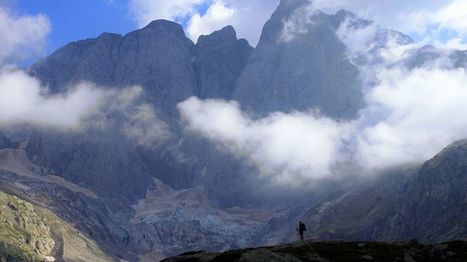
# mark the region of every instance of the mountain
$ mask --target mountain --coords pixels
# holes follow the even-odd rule
[[[235,100],[253,119],[277,111],[284,112],[318,110],[324,115],[337,120],[353,120],[364,105],[359,65],[373,61],[353,60],[337,34],[342,23],[351,20],[357,27],[373,23],[344,10],[330,15],[310,7],[306,0],[283,0],[265,25],[257,47],[251,47],[246,40],[237,38],[234,28],[229,26],[200,38],[194,43],[186,37],[180,24],[158,19],[141,29],[122,35],[105,33],[95,38],[70,43],[30,67],[28,73],[37,78],[54,93],[62,93],[81,81],[90,82],[117,93],[130,86],[140,86],[142,95],[137,103],[155,109],[155,116],[165,135],[150,133],[156,137],[154,141],[146,142],[128,136],[125,130],[143,108],[110,110],[98,115],[106,120],[104,124],[92,117],[82,131],[56,130],[37,126],[26,139],[0,134],[0,180],[7,186],[0,190],[17,196],[56,215],[56,220],[73,226],[86,241],[95,241],[92,248],[104,258],[119,258],[130,261],[153,260],[193,250],[219,251],[295,240],[295,222],[302,218],[309,228],[309,237],[324,239],[352,239],[391,240],[417,238],[424,241],[435,242],[464,237],[464,180],[463,176],[466,147],[463,142],[452,145],[424,165],[391,170],[372,179],[355,179],[351,177],[344,181],[329,181],[306,190],[271,186],[269,178],[261,175],[261,170],[247,159],[236,155],[216,143],[186,130],[177,110],[177,104],[192,96],[208,99]],[[404,63],[413,68],[439,56],[439,50],[425,47],[415,51]],[[410,38],[391,30],[381,29],[373,41],[375,54],[394,35],[402,44],[411,42]],[[458,66],[464,65],[465,52],[453,52]]]
[[[208,36],[202,36],[196,46],[186,37],[180,25],[162,20],[151,22],[146,28],[124,35],[103,34],[97,38],[72,43],[58,50],[50,56],[31,67],[30,72],[56,91],[81,81],[91,81],[96,84],[111,87],[121,87],[138,84],[144,88],[145,101],[157,109],[159,118],[168,123],[172,136],[162,147],[142,147],[127,139],[118,131],[120,123],[104,130],[92,130],[84,134],[71,134],[56,132],[43,132],[36,130],[31,138],[26,151],[35,162],[73,181],[85,184],[106,197],[122,197],[132,202],[144,197],[145,191],[152,188],[152,177],[156,177],[176,188],[192,187],[197,174],[204,167],[179,161],[187,155],[195,155],[199,153],[183,152],[197,150],[199,144],[204,142],[189,141],[186,149],[177,146],[184,134],[179,124],[176,104],[194,95],[210,98],[227,98],[236,79],[252,49],[245,40],[237,40],[233,27],[227,27]],[[219,88],[228,88],[223,92]]]
[[[417,239],[424,242],[433,243],[446,241],[454,239],[463,239],[467,236],[466,225],[466,193],[465,185],[467,177],[467,141],[463,140],[448,146],[441,152],[421,166],[389,171],[382,177],[358,186],[352,190],[331,196],[319,205],[306,211],[300,219],[303,219],[310,229],[308,237],[312,238],[330,240],[334,239],[391,241]],[[280,236],[280,241],[289,241],[296,238],[289,229],[287,234]]]
[[[247,61],[250,56],[253,49],[244,38],[237,41],[236,32],[232,26],[228,26],[220,30],[215,32],[207,36],[203,35],[199,38],[194,51],[196,55],[194,63],[195,72],[197,76],[197,85],[198,89],[196,95],[200,98],[210,98],[231,99],[237,79],[243,70]]]
[[[0,149],[7,148],[14,148],[19,146],[19,143],[11,141],[8,137],[6,137],[4,133],[1,130],[0,133]]]
[[[289,112],[294,110],[306,111],[314,107],[319,109],[325,115],[335,118],[349,119],[354,118],[363,105],[363,99],[361,87],[358,78],[358,70],[348,59],[345,46],[339,39],[336,32],[343,19],[342,14],[330,15],[325,14],[318,10],[311,10],[307,0],[299,1],[281,1],[278,8],[264,26],[258,45],[253,52],[245,68],[239,78],[233,96],[249,112],[262,115],[276,111]]]
[[[218,250],[248,245],[248,239],[239,238],[252,232],[273,215],[274,211],[254,209],[252,188],[256,187],[255,176],[251,176],[256,170],[242,160],[233,158],[213,143],[185,131],[179,120],[176,105],[191,96],[228,99],[231,95],[236,79],[243,69],[252,50],[246,40],[237,38],[233,27],[226,27],[210,35],[201,37],[196,45],[186,38],[180,25],[159,19],[142,29],[123,36],[105,33],[96,38],[70,43],[31,67],[30,74],[38,78],[55,92],[62,92],[71,85],[83,81],[89,81],[110,88],[118,89],[130,85],[140,85],[144,90],[143,102],[156,108],[158,117],[167,124],[170,135],[156,144],[142,145],[130,139],[121,131],[126,119],[117,113],[108,114],[111,125],[101,128],[88,129],[84,132],[70,132],[36,128],[32,133],[24,150],[27,154],[25,162],[31,161],[34,166],[34,179],[41,177],[58,177],[73,185],[87,189],[96,197],[79,196],[80,205],[74,204],[77,196],[54,191],[54,209],[59,210],[68,219],[79,225],[85,233],[112,250],[117,250],[124,257],[130,257],[133,252],[158,257],[198,248]],[[153,206],[161,201],[168,204],[166,208],[153,213],[145,211],[141,214],[137,206]],[[168,186],[173,197],[152,198],[153,194]],[[249,203],[252,209],[242,209],[244,203]],[[182,207],[171,203],[193,203]],[[233,211],[224,209],[234,206],[241,206]],[[197,196],[195,200],[189,199],[193,193]],[[127,255],[120,249],[123,245],[126,249]],[[204,219],[209,213],[213,219]]]

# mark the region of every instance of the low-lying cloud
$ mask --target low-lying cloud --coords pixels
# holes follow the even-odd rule
[[[39,80],[18,69],[4,68],[0,72],[0,127],[9,127],[17,125],[30,125],[76,132],[85,130],[89,128],[106,128],[113,122],[118,121],[121,129],[128,137],[143,145],[151,145],[163,139],[168,133],[167,125],[157,117],[153,106],[144,101],[144,90],[138,86],[129,87],[121,89],[113,88],[104,88],[88,82],[84,82],[70,87],[66,91],[59,93],[51,93],[46,86],[41,85]]]
[[[423,45],[409,41],[405,36],[393,31],[383,30],[373,23],[364,25],[346,20],[335,33],[347,47],[348,57],[359,69],[365,95],[366,107],[361,110],[355,120],[344,122],[332,119],[315,112],[274,113],[262,119],[253,119],[241,110],[237,102],[216,100],[200,100],[193,97],[179,105],[179,110],[189,130],[196,132],[215,141],[232,152],[245,156],[258,166],[263,173],[273,175],[278,181],[296,181],[296,178],[311,179],[331,177],[342,174],[342,166],[350,166],[360,168],[361,173],[372,174],[386,168],[423,163],[452,142],[467,137],[467,117],[462,113],[467,111],[467,71],[463,68],[456,68],[451,60],[452,49],[435,49],[438,55],[430,60],[410,65],[406,62],[413,58]],[[293,26],[296,38],[306,33]],[[291,25],[301,25],[290,20]],[[294,39],[281,39],[289,42]]]
[[[74,128],[78,127],[86,116],[98,108],[100,101],[105,94],[89,83],[84,83],[76,86],[61,94],[51,94],[46,88],[42,86],[38,80],[29,76],[21,70],[13,69],[2,69],[0,73],[0,125],[24,124],[26,123],[41,126],[48,126],[70,128]]]
[[[296,181],[297,177],[314,179],[332,176],[339,165],[346,163],[352,163],[362,168],[364,172],[376,172],[381,169],[403,165],[420,163],[427,160],[454,141],[467,137],[467,117],[462,113],[467,111],[467,75],[463,69],[449,70],[434,68],[424,68],[413,70],[393,69],[380,72],[377,78],[381,82],[366,95],[367,106],[356,121],[341,122],[322,116],[315,112],[274,113],[263,119],[253,119],[241,111],[237,103],[230,101],[189,99],[178,105],[180,112],[189,129],[215,141],[235,153],[246,156],[258,166],[263,173],[275,175],[278,181]]]
[[[262,119],[254,120],[241,112],[238,104],[232,101],[208,100],[203,101],[193,97],[178,105],[182,116],[188,128],[221,143],[233,151],[247,156],[264,172],[270,174],[278,174],[277,180],[290,183],[305,173],[312,178],[320,178],[327,175],[330,171],[330,164],[336,162],[341,138],[348,132],[348,125],[339,123],[321,116],[316,112],[302,113],[298,112],[290,114],[276,113]]]
[[[421,68],[412,70],[396,68],[379,72],[377,76],[380,83],[371,90],[367,97],[367,107],[362,112],[360,119],[355,123],[358,127],[353,135],[357,140],[356,158],[359,164],[370,169],[391,167],[404,164],[419,163],[432,157],[444,147],[457,140],[467,137],[467,117],[461,113],[467,111],[467,75],[464,69]]]

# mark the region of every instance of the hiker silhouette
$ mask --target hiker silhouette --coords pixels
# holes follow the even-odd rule
[[[299,231],[300,239],[303,240],[304,240],[304,231],[306,231],[307,230],[305,225],[301,220],[297,229],[298,233]]]

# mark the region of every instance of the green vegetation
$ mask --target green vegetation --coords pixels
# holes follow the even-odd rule
[[[13,196],[0,192],[0,261],[45,261],[44,257],[53,249],[54,243],[48,223],[35,209],[32,204]]]

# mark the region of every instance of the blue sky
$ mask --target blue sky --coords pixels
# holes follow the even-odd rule
[[[46,15],[50,23],[50,29],[45,39],[45,50],[40,56],[49,54],[58,48],[72,41],[95,37],[104,32],[124,34],[143,26],[152,20],[163,18],[176,21],[184,26],[187,36],[196,41],[199,35],[210,33],[227,25],[233,25],[239,37],[245,38],[254,46],[257,42],[263,25],[277,6],[280,0],[253,0],[249,1],[241,0],[0,0],[0,5],[5,4],[18,16],[34,16],[40,14]],[[410,35],[417,41],[429,43],[448,44],[452,47],[462,49],[467,48],[467,22],[463,22],[467,13],[467,0],[432,0],[420,1],[390,0],[315,0],[316,5],[325,12],[332,13],[342,8],[352,11],[363,17],[373,20],[385,27],[389,27]],[[30,64],[31,60],[21,64]]]
[[[104,32],[109,32],[121,34],[127,33],[138,28],[137,21],[129,14],[129,1],[127,0],[59,0],[42,0],[38,1],[24,0],[18,0],[12,4],[14,8],[19,14],[33,15],[40,13],[47,15],[51,22],[51,31],[48,38],[47,53],[51,53],[58,48],[70,42],[83,39],[96,37]],[[195,6],[197,12],[203,15],[209,6],[207,2]],[[185,26],[188,21],[188,17],[177,18],[177,22]]]
[[[77,1],[49,0],[32,1],[30,0],[19,0],[15,5],[15,9],[21,13],[32,14],[42,13],[48,16],[51,22],[51,31],[48,38],[47,53],[48,53],[69,42],[98,36],[103,32],[110,32],[123,34],[133,30],[137,27],[134,21],[128,14],[128,0],[115,0],[111,3],[105,0],[81,0]]]

